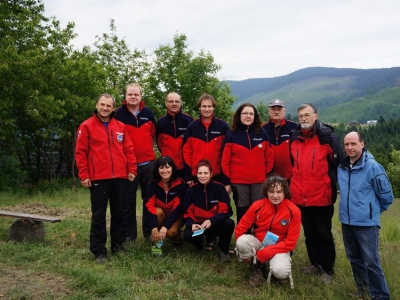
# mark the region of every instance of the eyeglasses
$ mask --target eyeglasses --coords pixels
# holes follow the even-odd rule
[[[241,115],[252,116],[256,115],[255,114],[250,112],[251,113],[247,112],[243,112],[245,113],[241,113]]]
[[[165,101],[170,104],[176,103],[180,103],[180,101],[178,100],[167,100],[169,101]]]
[[[313,113],[314,114],[307,113],[303,115],[298,115],[299,120],[300,119],[305,118],[309,118],[313,115],[315,114]]]

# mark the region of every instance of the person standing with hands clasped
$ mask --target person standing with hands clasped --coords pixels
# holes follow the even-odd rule
[[[195,245],[198,251],[203,252],[204,235],[208,241],[210,237],[219,237],[217,253],[223,262],[230,262],[231,260],[228,251],[235,224],[231,217],[233,213],[231,208],[229,196],[224,186],[220,183],[212,180],[212,170],[211,163],[207,160],[200,160],[196,166],[198,182],[187,189],[184,201],[183,214],[186,227],[184,231],[184,236],[185,240]],[[204,230],[204,233],[197,235],[193,233],[199,230]]]
[[[114,119],[115,98],[108,94],[103,94],[98,97],[96,104],[96,109],[93,116],[82,123],[78,129],[75,156],[78,173],[82,186],[90,189],[91,206],[92,216],[90,234],[90,250],[95,256],[98,263],[105,263],[108,255],[105,246],[107,238],[106,221],[106,213],[108,202],[110,202],[111,222],[110,228],[111,242],[111,249],[113,253],[123,251],[123,244],[125,240],[124,227],[124,201],[128,179],[132,182],[135,178],[137,170],[133,146],[124,124]]]
[[[344,138],[344,145],[347,155],[338,168],[338,180],[340,188],[339,219],[342,224],[342,234],[347,257],[350,262],[357,288],[356,292],[352,295],[360,299],[390,299],[390,295],[387,282],[380,263],[379,249],[380,216],[392,204],[394,197],[391,185],[384,169],[364,147],[364,140],[361,134],[357,132],[350,132]]]

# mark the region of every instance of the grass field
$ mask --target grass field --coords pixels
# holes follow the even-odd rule
[[[347,299],[346,293],[356,290],[350,267],[345,255],[341,235],[340,224],[336,213],[334,219],[334,231],[337,253],[335,272],[332,284],[328,286],[321,285],[317,277],[308,277],[300,274],[299,267],[309,264],[302,235],[293,258],[293,273],[295,288],[291,289],[289,284],[282,286],[274,283],[257,288],[248,286],[249,266],[234,259],[230,264],[222,264],[214,251],[199,257],[192,246],[186,243],[176,248],[167,241],[164,247],[164,257],[152,257],[150,249],[150,243],[143,239],[139,228],[139,238],[136,245],[129,249],[129,254],[112,256],[106,264],[98,266],[88,248],[90,217],[89,192],[80,188],[76,190],[62,190],[53,194],[35,194],[29,197],[20,194],[4,193],[0,194],[0,209],[61,216],[61,223],[45,224],[47,233],[44,241],[39,243],[13,243],[8,240],[8,230],[14,219],[0,216],[0,299],[239,299]],[[400,270],[400,223],[398,219],[400,212],[400,205],[397,200],[383,215],[380,247],[381,258],[385,273],[393,299],[400,299],[400,282],[397,277]]]

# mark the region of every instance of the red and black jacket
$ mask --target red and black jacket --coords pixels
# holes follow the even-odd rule
[[[139,164],[146,161],[155,160],[155,154],[153,149],[154,141],[155,133],[156,135],[155,119],[154,115],[152,111],[146,107],[143,101],[140,102],[139,111],[138,115],[135,115],[130,112],[127,107],[126,100],[124,100],[121,107],[114,112],[116,113],[115,118],[120,121],[127,125],[128,133],[131,139],[133,144],[136,157],[136,163]]]
[[[195,184],[188,188],[185,196],[183,208],[183,215],[186,226],[190,228],[192,224],[200,224],[206,220],[210,220],[212,225],[213,226],[217,226],[228,218],[232,216],[233,212],[230,203],[230,198],[225,188],[225,186],[218,182],[212,180],[206,185],[204,185],[199,183]]]
[[[334,129],[330,126],[322,123],[316,120],[312,131],[306,136],[304,135],[300,125],[294,132],[290,139],[290,153],[293,166],[293,175],[290,183],[291,199],[295,204],[303,206],[326,206],[331,205],[336,201],[337,195],[336,183],[337,181],[337,169],[344,156],[342,148],[338,139],[334,133]]]
[[[289,142],[290,136],[296,128],[299,125],[289,120],[282,119],[281,124],[276,127],[274,123],[270,121],[263,125],[263,128],[266,132],[269,138],[270,143],[275,155],[274,168],[274,172],[278,175],[287,179],[290,179],[292,175],[292,166],[290,158],[289,147]]]
[[[97,111],[95,111],[92,117],[84,121],[79,127],[77,134],[77,139],[75,151],[75,155],[76,165],[78,169],[78,177],[82,180],[89,178],[91,181],[117,178],[127,178],[129,173],[137,174],[136,169],[137,169],[133,145],[129,137],[126,126],[121,122],[114,119],[114,111],[111,115],[106,128],[102,121],[97,117]]]
[[[168,156],[172,158],[176,165],[178,170],[182,169],[184,168],[183,157],[183,139],[188,125],[193,121],[192,117],[180,111],[174,115],[166,114],[157,121],[156,128],[156,139],[158,148],[162,156]]]
[[[168,191],[165,191],[162,182],[157,182],[153,180],[147,185],[146,195],[144,200],[144,213],[147,217],[148,223],[151,229],[158,227],[158,222],[157,218],[156,207],[158,207],[162,209],[166,217],[162,225],[168,229],[169,229],[182,214],[182,206],[187,186],[185,182],[179,178],[174,181]]]
[[[247,126],[241,124],[239,128],[235,130],[230,130],[227,134],[224,140],[221,164],[223,173],[223,183],[244,184],[249,184],[264,183],[267,176],[273,169],[274,165],[274,154],[271,148],[266,132],[262,129],[256,135],[253,125]]]
[[[295,249],[300,234],[301,226],[301,213],[299,208],[288,199],[284,199],[280,204],[276,205],[272,204],[270,200],[266,198],[255,202],[254,202],[247,211],[238,224],[235,229],[235,236],[236,240],[254,226],[253,233],[256,238],[261,242],[262,242],[267,232],[269,231],[279,236],[277,243],[266,247],[257,251],[257,257],[260,262],[263,263],[269,260],[275,255],[279,253],[286,253]]]
[[[196,176],[196,166],[200,159],[206,159],[210,161],[214,175],[216,176],[221,174],[221,157],[223,140],[229,129],[228,124],[223,120],[213,117],[212,122],[209,124],[208,131],[202,122],[202,118],[196,120],[189,124],[189,125],[184,136],[183,147],[184,169],[184,176],[186,181],[191,180]]]

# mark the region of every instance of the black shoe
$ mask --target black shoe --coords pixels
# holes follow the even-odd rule
[[[104,254],[100,254],[100,255],[96,257],[96,260],[97,264],[103,264],[107,262],[107,256]]]

